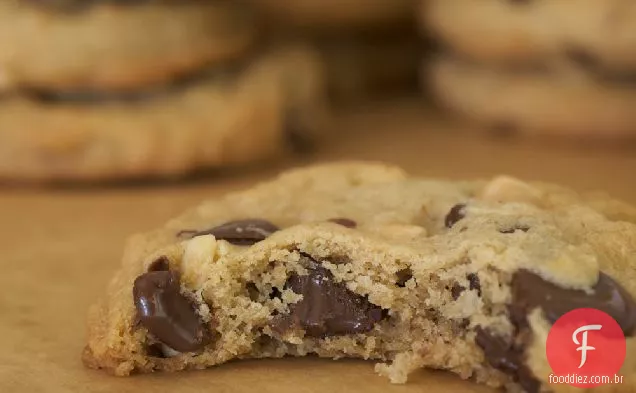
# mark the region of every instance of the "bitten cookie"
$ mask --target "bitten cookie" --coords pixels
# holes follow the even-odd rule
[[[546,134],[583,135],[596,138],[611,137],[636,138],[636,92],[631,81],[608,79],[603,76],[567,66],[562,67],[556,66],[545,68],[518,68],[488,67],[448,57],[439,59],[423,66],[424,79],[442,105],[459,112],[488,126],[503,127],[535,134]]]
[[[111,281],[106,297],[90,310],[88,342],[83,358],[86,365],[118,374],[204,368],[238,358],[251,358],[316,355],[329,358],[351,357],[375,360],[377,371],[396,383],[405,382],[410,372],[423,367],[448,370],[464,378],[513,391],[568,391],[567,387],[549,385],[543,338],[554,320],[573,308],[596,307],[615,317],[627,337],[627,359],[621,372],[627,389],[636,388],[636,306],[632,298],[636,292],[636,215],[631,207],[616,209],[617,201],[591,199],[552,185],[532,184],[504,176],[487,181],[448,182],[409,177],[399,169],[378,164],[339,163],[294,170],[264,184],[205,203],[153,232],[131,238],[121,269]]]
[[[2,1],[0,5],[0,91],[26,87],[52,91],[63,89],[131,90],[151,84],[167,82],[211,64],[236,58],[244,53],[252,41],[254,35],[250,12],[235,2],[210,1],[158,2],[127,2],[98,1],[84,2],[80,8],[76,2],[60,2],[53,6],[44,6],[48,2],[21,1]]]
[[[297,0],[293,1],[285,0],[250,0],[263,14],[266,18],[270,18],[277,23],[300,28],[314,29],[341,28],[347,29],[356,28],[375,27],[383,25],[393,25],[404,21],[408,21],[413,13],[414,0]]]
[[[569,57],[577,59],[583,58],[613,72],[633,73],[636,68],[636,12],[636,3],[630,0],[540,0],[518,1],[488,0],[423,0],[420,14],[423,28],[437,36],[454,50],[477,60],[502,63],[523,63],[546,59]]]
[[[201,168],[237,165],[261,160],[283,152],[288,145],[288,139],[313,138],[321,128],[328,115],[325,104],[324,77],[320,61],[311,50],[301,47],[290,47],[277,49],[229,68],[214,68],[190,80],[156,89],[123,95],[51,94],[18,94],[0,99],[0,179],[21,181],[96,180],[119,179],[143,176],[180,176]]]

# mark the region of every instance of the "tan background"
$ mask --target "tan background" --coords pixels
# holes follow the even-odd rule
[[[373,373],[373,364],[360,361],[335,361],[312,359],[238,362],[202,372],[117,378],[83,368],[79,359],[84,342],[84,319],[87,307],[101,294],[109,277],[117,267],[125,238],[131,233],[152,228],[201,200],[269,177],[285,165],[347,158],[382,160],[401,165],[415,174],[440,177],[463,178],[482,177],[505,173],[536,180],[559,182],[580,190],[605,189],[615,196],[636,203],[636,147],[573,141],[520,141],[515,139],[484,137],[463,126],[452,126],[414,103],[388,109],[368,109],[342,117],[337,130],[339,135],[326,142],[318,154],[248,173],[234,171],[181,184],[159,184],[130,187],[57,189],[0,189],[0,392],[251,392],[294,393],[339,391],[362,392],[487,392],[486,388],[470,385],[444,373],[416,372],[406,386],[393,386]]]

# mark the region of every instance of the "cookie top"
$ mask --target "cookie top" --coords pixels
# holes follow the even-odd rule
[[[632,256],[628,253],[612,260],[590,256],[596,253],[588,247],[593,244],[605,250],[617,241],[612,235],[624,228],[625,246],[635,247],[636,211],[633,207],[596,195],[578,195],[574,192],[554,185],[526,183],[505,175],[484,181],[453,182],[410,177],[397,167],[359,163],[348,163],[319,166],[287,172],[274,181],[244,192],[228,195],[224,199],[206,202],[182,218],[171,221],[164,230],[174,242],[174,233],[186,229],[203,229],[235,219],[256,217],[268,220],[283,228],[300,225],[297,230],[303,231],[331,229],[319,224],[334,218],[345,218],[354,221],[358,230],[377,236],[386,242],[408,247],[402,251],[421,252],[437,247],[453,249],[464,242],[486,244],[493,231],[501,233],[522,228],[527,238],[508,237],[499,247],[522,248],[527,255],[522,259],[510,260],[500,267],[513,271],[522,267],[534,270],[567,287],[584,287],[596,281],[599,267],[608,266],[617,277],[623,276],[619,267],[631,266]],[[449,233],[449,220],[453,220],[452,208],[462,204],[460,224]],[[636,294],[636,280],[624,284]],[[284,231],[276,236],[282,240]],[[294,239],[293,231],[288,234]]]
[[[18,1],[5,1],[0,4],[0,91],[26,87],[52,91],[89,89],[109,91],[132,90],[170,81],[176,77],[199,71],[204,67],[234,59],[245,53],[255,37],[251,11],[240,4],[212,1],[160,2],[137,2],[131,3],[118,1],[92,2],[78,10],[75,2],[62,2],[53,7],[44,1],[41,7]]]

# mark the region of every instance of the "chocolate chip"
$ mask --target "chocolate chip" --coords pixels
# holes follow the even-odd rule
[[[512,286],[512,313],[518,320],[523,315],[527,315],[533,308],[540,307],[549,321],[553,323],[567,312],[580,308],[593,308],[603,311],[612,317],[618,322],[626,336],[634,335],[636,328],[636,304],[630,294],[617,282],[607,275],[601,272],[598,281],[590,294],[580,290],[564,289],[543,279],[538,275],[526,270],[520,270],[513,275]]]
[[[447,228],[451,228],[459,221],[465,217],[465,212],[466,204],[457,204],[451,208],[449,212],[445,218],[445,225]]]
[[[236,245],[252,245],[267,238],[273,233],[280,229],[270,222],[262,219],[244,219],[242,220],[231,221],[216,227],[210,229],[199,231],[186,230],[178,232],[178,236],[187,235],[194,237],[205,235],[213,235],[218,240],[225,240]]]
[[[511,228],[507,228],[501,229],[498,231],[503,234],[511,234],[516,232],[517,231],[528,232],[528,231],[530,228],[526,226],[520,225],[518,225]]]
[[[283,331],[292,328],[303,328],[307,336],[314,337],[321,337],[361,333],[371,330],[375,324],[388,315],[379,307],[372,304],[364,297],[349,291],[343,283],[336,283],[331,272],[314,261],[310,261],[307,275],[301,276],[294,274],[288,279],[286,286],[296,293],[303,295],[303,299],[297,303],[290,306],[290,313],[275,322],[274,330]]]
[[[254,282],[250,282],[246,284],[246,289],[248,293],[250,300],[254,301],[255,302],[258,300],[259,296],[259,291],[257,287]]]
[[[345,218],[332,218],[334,219],[330,219],[327,221],[331,222],[344,226],[348,228],[355,228],[357,227],[357,223],[353,220]]]
[[[527,343],[526,337],[522,335],[517,336],[518,339],[509,341],[501,337],[486,329],[477,326],[475,341],[478,346],[484,351],[484,355],[489,364],[495,368],[511,376],[514,381],[523,387],[524,391],[530,393],[539,393],[540,383],[524,363],[524,353]]]
[[[163,358],[167,357],[164,354],[160,343],[155,343],[148,345],[146,348],[146,354],[150,357]]]
[[[406,282],[410,280],[413,276],[413,272],[410,268],[406,268],[406,269],[399,270],[396,274],[397,278],[396,285],[399,287],[405,287]]]
[[[481,297],[482,293],[481,291],[480,280],[478,275],[474,273],[470,273],[466,276],[469,282],[469,289],[472,290],[476,290],[479,296]]]
[[[150,272],[155,271],[168,271],[170,266],[170,262],[166,256],[161,256],[150,264],[148,268],[149,273]]]
[[[464,287],[457,283],[456,283],[452,286],[451,291],[451,295],[453,299],[453,300],[457,300],[465,289]]]
[[[205,325],[200,319],[190,302],[180,292],[179,277],[177,273],[166,271],[156,271],[143,274],[135,280],[133,290],[133,297],[140,323],[158,340],[174,350],[181,352],[190,352],[198,350],[205,346],[209,341],[209,335]]]
[[[477,274],[473,273],[466,274],[466,278],[469,282],[469,289],[477,291],[478,296],[482,295],[480,283],[480,280]],[[451,295],[453,300],[457,300],[466,288],[458,283],[455,283],[451,289]]]

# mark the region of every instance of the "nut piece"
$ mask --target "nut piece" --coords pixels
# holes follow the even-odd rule
[[[498,176],[490,181],[483,189],[479,195],[480,199],[493,202],[515,202],[531,204],[537,206],[542,205],[542,192],[538,189],[518,179],[507,176]]]
[[[181,279],[183,284],[190,288],[200,288],[207,278],[207,273],[214,262],[218,259],[219,249],[219,242],[211,235],[205,235],[192,238],[191,240],[187,241],[181,263]]]

